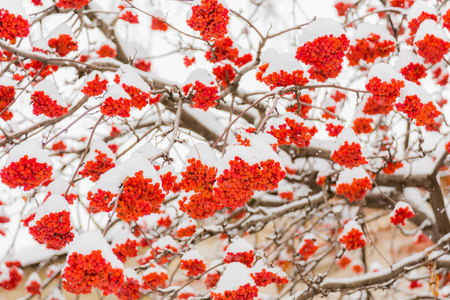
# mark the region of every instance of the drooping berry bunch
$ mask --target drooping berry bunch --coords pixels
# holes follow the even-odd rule
[[[213,75],[215,76],[218,83],[222,88],[223,89],[227,88],[230,83],[235,79],[236,75],[231,65],[230,64],[226,64],[223,66],[218,66],[213,69]]]
[[[102,94],[106,91],[107,87],[108,81],[100,72],[96,71],[95,71],[90,74],[86,80],[86,85],[82,88],[81,92],[88,96],[93,97],[98,96]]]
[[[356,221],[350,220],[345,224],[344,229],[339,239],[340,242],[345,246],[347,250],[355,250],[366,246],[366,240],[363,232],[361,227],[360,226]]]
[[[192,13],[190,17],[187,21],[187,25],[194,30],[199,32],[203,39],[206,41],[220,40],[228,33],[227,28],[228,22],[230,18],[228,14],[229,10],[221,3],[217,0],[201,0],[201,4],[192,6]]]
[[[108,90],[104,97],[105,99],[102,104],[100,108],[101,112],[105,115],[110,117],[119,116],[125,118],[129,117],[130,115],[131,99],[129,95],[125,92],[121,86],[117,85],[112,85]]]
[[[114,167],[115,167],[115,163],[113,158],[109,157],[104,153],[97,149],[94,149],[95,153],[97,153],[94,160],[87,160],[83,168],[79,173],[83,177],[89,177],[90,181],[96,182],[100,177],[104,173]]]
[[[366,38],[362,39],[356,39],[355,45],[350,45],[346,56],[349,61],[349,66],[354,66],[359,65],[361,59],[367,63],[372,63],[379,57],[383,58],[387,56],[391,53],[395,51],[395,42],[391,40],[381,40],[380,34],[372,33]]]
[[[206,266],[205,261],[202,255],[196,250],[190,250],[181,257],[180,262],[180,269],[182,270],[186,270],[187,272],[187,276],[197,276],[201,274],[206,271]]]
[[[85,6],[89,4],[90,0],[59,0],[56,5],[60,8],[65,9],[81,9]]]
[[[252,60],[252,55],[249,53],[244,54],[241,56],[239,56],[239,50],[236,48],[232,48],[233,42],[230,37],[226,37],[220,40],[216,40],[211,48],[206,52],[205,57],[208,60],[213,63],[222,61],[227,60],[231,61],[235,66],[240,67],[246,64]]]
[[[309,257],[313,255],[319,248],[319,246],[316,241],[316,237],[312,234],[308,233],[310,234],[306,234],[299,246],[299,254],[302,255],[302,256],[305,261],[309,259]]]
[[[425,63],[430,63],[434,64],[440,62],[444,57],[444,55],[448,53],[450,48],[450,42],[444,40],[432,34],[426,34],[422,39],[415,42],[415,44],[417,47],[417,53],[425,59]]]
[[[78,49],[78,45],[77,41],[74,41],[71,35],[67,34],[62,34],[57,37],[58,38],[53,38],[49,39],[48,44],[50,48],[55,49],[56,53],[62,57],[64,57],[70,52],[79,50]]]
[[[390,82],[383,81],[379,78],[375,76],[369,80],[365,87],[372,95],[370,98],[373,101],[377,104],[388,108],[392,110],[394,104],[397,98],[400,94],[400,89],[404,87],[404,82],[392,78]]]
[[[409,204],[403,201],[400,201],[396,203],[396,204],[393,211],[390,214],[390,220],[392,224],[397,225],[402,224],[400,225],[405,225],[405,220],[408,219],[415,217],[415,214],[413,210]]]
[[[372,183],[368,175],[365,170],[360,167],[345,170],[340,173],[338,182],[336,184],[336,193],[345,197],[351,202],[363,199],[366,194],[372,189]]]
[[[193,93],[192,102],[193,100],[193,107],[199,108],[206,111],[211,107],[215,106],[217,104],[217,100],[219,99],[217,86],[208,86],[203,83],[196,80],[194,84],[190,83],[184,86],[183,87],[183,91],[187,96],[189,93]],[[213,82],[210,83],[213,85]]]
[[[163,268],[159,266],[152,265],[151,267],[146,270],[143,274],[142,279],[143,283],[142,288],[145,289],[155,290],[158,288],[162,288],[166,287],[166,283],[169,278],[168,275],[167,271]]]
[[[138,255],[138,251],[137,246],[138,248],[139,243],[137,240],[131,239],[128,238],[125,242],[121,243],[114,243],[114,246],[112,250],[113,252],[121,262],[125,262],[129,257],[135,257]]]
[[[5,78],[1,78],[3,79],[0,79],[0,117],[5,121],[6,121],[10,120],[13,116],[12,112],[9,111],[9,110],[5,108],[12,103],[15,97],[15,90],[14,86],[15,86],[14,82]],[[1,112],[5,110],[3,113]]]
[[[66,200],[61,195],[53,195],[48,198],[38,210],[34,219],[29,225],[29,232],[38,243],[45,244],[47,248],[58,250],[62,249],[74,239],[74,233],[72,233],[73,226],[71,226],[70,213]],[[50,213],[46,213],[49,211],[53,211]]]
[[[139,24],[139,22],[138,15],[133,14],[131,11],[126,11],[120,15],[119,19],[123,20],[131,24]]]
[[[107,45],[102,45],[96,52],[101,58],[108,57],[114,58],[117,56],[117,52],[115,48],[114,49],[111,45],[105,44]]]
[[[373,121],[373,119],[371,118],[357,118],[353,121],[353,125],[352,128],[356,134],[368,134],[372,132],[373,130],[371,124]]]
[[[298,117],[294,115],[288,114],[280,117],[280,119],[285,121],[278,125],[279,126],[270,125],[270,130],[266,131],[277,139],[277,145],[287,145],[294,144],[301,148],[308,147],[313,136],[318,132],[316,127],[314,126],[311,128],[307,127],[303,121]]]
[[[350,145],[346,140],[343,145],[342,145],[336,150],[331,154],[331,159],[342,166],[349,168],[357,167],[368,163],[362,153],[361,149],[361,145],[358,143],[352,142]]]
[[[250,275],[253,280],[258,287],[265,287],[270,284],[274,283],[278,285],[282,285],[288,283],[288,279],[286,274],[279,268],[269,267],[265,266],[261,259],[254,266]]]
[[[418,126],[429,125],[433,124],[435,118],[442,114],[437,109],[431,100],[428,103],[424,104],[420,101],[421,99],[416,95],[409,95],[405,97],[405,98],[403,103],[397,103],[395,106],[397,110],[406,114],[410,118],[415,120]]]
[[[153,30],[167,31],[168,30],[168,26],[164,21],[163,23],[163,19],[159,17],[152,17],[152,21],[151,28]]]
[[[17,38],[21,38],[29,36],[29,30],[31,25],[29,21],[21,15],[15,15],[14,13],[10,13],[9,10],[2,7],[0,10],[0,37],[8,40],[14,44]]]
[[[225,251],[223,261],[228,264],[233,262],[237,262],[245,265],[250,268],[253,264],[255,256],[254,252],[254,248],[245,240],[237,236],[232,241],[227,247]]]

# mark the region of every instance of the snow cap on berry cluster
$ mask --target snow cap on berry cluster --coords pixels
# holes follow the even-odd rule
[[[382,81],[386,81],[386,82],[390,83],[392,79],[403,81],[402,77],[399,73],[395,71],[393,67],[388,64],[384,63],[379,63],[377,64],[376,64],[370,69],[366,83],[368,83],[372,78],[377,77]]]
[[[0,77],[0,86],[11,86],[15,88],[17,88],[17,86],[14,80],[8,77],[4,76],[2,77]]]
[[[423,12],[430,14],[437,15],[437,12],[435,8],[431,6],[425,1],[419,0],[420,1],[415,1],[413,5],[409,8],[408,13],[406,19],[409,21],[419,17]]]
[[[203,69],[197,69],[192,71],[183,84],[183,86],[185,86],[189,84],[195,85],[196,81],[198,81],[206,86],[217,86],[215,79],[207,70],[202,68]]]
[[[112,249],[103,236],[100,231],[88,231],[78,236],[71,244],[67,257],[71,256],[74,252],[83,255],[88,255],[92,253],[92,251],[100,250],[103,258],[110,263],[113,268],[117,268],[122,269],[124,268],[123,264],[116,256],[112,251]],[[68,265],[66,264],[64,270]]]
[[[185,161],[186,161],[192,158],[195,158],[196,160],[200,160],[203,165],[210,167],[216,167],[220,163],[219,162],[215,153],[213,149],[207,144],[201,143],[203,144],[195,144],[192,148],[190,152],[186,155]]]
[[[362,142],[361,141],[357,135],[356,135],[351,127],[347,127],[342,130],[342,131],[337,138],[334,145],[333,149],[331,149],[332,151],[337,150],[347,142],[348,142],[348,144],[356,143],[360,144]],[[367,156],[367,154],[364,147],[361,147],[361,151],[363,155],[363,156]]]
[[[27,140],[14,147],[10,152],[7,159],[5,166],[9,165],[13,162],[18,162],[24,155],[28,155],[28,159],[36,158],[37,163],[45,163],[49,166],[51,166],[52,162],[48,154],[42,149],[40,140],[34,139],[31,140]]]
[[[232,262],[227,265],[225,270],[220,278],[218,283],[213,293],[222,294],[228,291],[233,291],[238,290],[240,286],[245,286],[243,285],[249,284],[252,286],[256,286],[253,279],[252,279],[250,274],[252,271],[252,269],[247,267],[243,264],[236,262]]]
[[[91,142],[90,148],[88,154],[85,159],[85,161],[94,161],[96,160],[96,156],[100,154],[94,150],[97,150],[107,155],[108,158],[112,158],[114,163],[115,163],[115,156],[114,154],[106,144],[105,142],[99,139],[96,139]]]
[[[399,102],[403,102],[407,96],[417,95],[417,96],[420,100],[421,103],[427,103],[431,101],[435,106],[435,107],[439,107],[438,105],[427,91],[422,87],[412,82],[406,81],[405,83],[405,87],[401,89],[399,100]]]
[[[414,212],[413,207],[412,209],[411,205],[404,201],[398,201],[395,206],[393,210],[391,211],[389,216],[391,217],[395,217],[396,215],[396,211],[398,211],[400,209],[407,210],[405,211],[409,210],[410,212]]]
[[[132,71],[126,70],[124,74],[120,77],[120,83],[123,84],[137,88],[143,92],[148,93],[151,91],[149,85],[143,80],[141,76],[139,76],[136,72]]]
[[[191,260],[195,260],[196,259],[200,261],[204,261],[204,257],[202,255],[199,251],[195,249],[192,249],[187,252],[181,257],[181,260],[187,261]]]
[[[119,99],[121,98],[131,100],[131,98],[128,93],[127,94],[121,85],[116,84],[111,86],[109,86],[107,91],[103,98],[103,99],[107,99],[110,97],[113,99]]]
[[[419,28],[415,36],[415,41],[419,41],[423,39],[427,34],[432,35],[444,41],[445,42],[450,42],[450,40],[445,32],[443,28],[434,21],[429,19],[427,19],[421,23]]]
[[[58,105],[63,106],[63,107],[68,105],[67,101],[59,94],[56,84],[51,81],[46,79],[44,79],[34,86],[34,92],[42,91],[45,95],[49,96],[52,100],[56,101]]]
[[[345,170],[339,173],[339,177],[337,183],[336,181],[336,186],[347,183],[348,184],[352,184],[353,180],[357,179],[370,178],[367,172],[361,167],[355,167],[351,169],[345,168]]]
[[[180,223],[177,227],[177,231],[181,229],[187,228],[192,226],[196,226],[197,228],[197,223],[194,219],[190,218],[189,218],[187,219],[186,219]]]
[[[315,39],[320,37],[325,36],[333,35],[334,37],[338,37],[345,33],[340,24],[336,21],[330,18],[319,18],[314,21],[302,29],[302,34],[299,40],[298,46],[302,47],[305,43],[314,41]]]
[[[64,211],[70,212],[69,206],[67,202],[62,195],[51,195],[37,210],[34,219],[29,223],[29,227],[32,227],[36,225],[36,221],[40,220],[43,217],[48,215],[52,213],[58,213]]]
[[[386,27],[378,24],[376,25],[371,23],[365,22],[361,24],[360,24],[355,32],[352,37],[350,44],[355,44],[357,39],[358,40],[367,38],[370,34],[375,34],[380,36],[379,40],[382,41],[390,41],[395,42],[395,38],[390,34]]]
[[[112,241],[111,246],[114,248],[118,246],[119,245],[124,244],[128,241],[126,240],[135,241],[138,239],[132,234],[131,234],[130,230],[125,229],[123,228],[118,231],[114,232],[114,237]]]
[[[254,251],[254,249],[249,242],[242,238],[238,236],[237,236],[233,238],[231,243],[230,243],[225,251],[225,256],[223,257],[226,257],[227,253],[237,254],[238,253]]]
[[[347,235],[354,229],[358,231],[363,232],[363,231],[360,225],[354,220],[349,220],[344,226],[344,228],[339,238],[340,239],[345,236]],[[364,234],[361,236],[361,240],[366,240]]]
[[[415,64],[419,64],[424,65],[424,59],[420,56],[410,49],[402,49],[399,54],[398,58],[399,58],[395,66],[395,70],[398,72],[403,68],[407,66],[412,63]]]
[[[90,82],[94,80],[98,74],[100,82],[101,81],[106,80],[108,80],[106,76],[101,72],[96,70],[94,70],[85,77],[86,82]]]
[[[16,17],[20,15],[21,17],[31,23],[31,19],[29,15],[26,12],[22,4],[22,0],[13,0],[15,1],[7,0],[0,0],[0,9],[4,9],[5,11],[7,10],[10,14],[14,14]]]
[[[73,33],[70,26],[66,25],[67,24],[63,24],[58,26],[52,31],[51,31],[47,38],[50,39],[56,38],[56,39],[61,35],[68,35],[73,39],[71,40],[76,41],[76,37]]]
[[[171,248],[179,249],[180,248],[178,243],[174,240],[172,236],[165,236],[161,238],[160,238],[152,244],[153,249],[154,248],[165,249],[170,247]]]
[[[296,59],[294,54],[288,53],[278,53],[275,49],[270,49],[265,51],[261,57],[261,61],[260,65],[268,63],[269,65],[264,73],[268,75],[274,73],[278,73],[282,70],[288,73],[299,70],[299,71],[303,71],[303,68],[300,62]]]

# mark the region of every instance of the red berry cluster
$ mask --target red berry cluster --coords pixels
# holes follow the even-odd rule
[[[214,300],[223,300],[238,299],[242,299],[251,300],[258,296],[258,289],[256,286],[252,286],[249,284],[245,284],[247,285],[240,286],[237,290],[229,291],[224,291],[224,293],[219,293],[211,292],[211,298]]]
[[[164,22],[163,22],[162,18],[156,17],[157,18],[152,17],[152,21],[151,28],[153,30],[167,31],[168,29],[168,25]]]
[[[114,97],[107,97],[109,98],[105,99],[100,108],[101,112],[105,115],[110,117],[119,116],[125,118],[130,117],[130,114],[131,100],[127,98],[120,97],[117,99],[112,98]]]
[[[238,262],[243,264],[250,268],[253,264],[254,259],[255,255],[253,250],[249,250],[251,251],[233,253],[229,252],[226,252],[226,257],[222,260],[226,263]]]
[[[178,238],[189,237],[193,235],[196,231],[197,226],[196,225],[193,225],[182,228],[179,228],[177,231],[176,235]]]
[[[164,201],[164,195],[161,190],[159,183],[152,183],[153,180],[149,178],[144,178],[143,171],[138,171],[133,177],[129,177],[124,181],[122,194],[121,194],[117,204],[117,216],[125,221],[137,221],[138,218],[149,214],[158,212],[162,202]]]
[[[106,92],[108,82],[106,79],[102,80],[100,80],[100,76],[96,73],[94,80],[87,82],[85,86],[82,88],[81,92],[88,96],[93,97],[101,95],[105,90]]]
[[[382,169],[383,173],[388,174],[394,174],[396,170],[403,167],[403,163],[401,162],[387,162],[387,166]]]
[[[118,18],[125,21],[131,24],[139,24],[138,15],[134,15],[131,11],[126,11],[125,13],[121,14],[122,15]]]
[[[288,283],[288,280],[286,276],[282,277],[274,272],[268,271],[264,268],[262,268],[262,270],[258,272],[252,273],[250,275],[253,279],[254,280],[256,285],[260,287],[265,287],[270,284],[274,283],[278,285],[282,285]]]
[[[52,145],[52,150],[57,152],[64,151],[67,147],[64,143],[63,141],[60,141]],[[61,155],[62,157],[62,154]]]
[[[169,278],[167,273],[163,272],[149,272],[149,273],[143,276],[142,279],[143,283],[142,288],[147,289],[155,290],[158,288],[165,288],[166,286],[166,282]]]
[[[391,82],[382,81],[379,77],[372,77],[366,85],[367,91],[373,95],[368,99],[373,101],[377,104],[383,107],[386,107],[389,111],[393,109],[393,105],[397,98],[400,94],[400,89],[405,86],[404,81],[393,79],[391,79]]]
[[[252,54],[245,54],[240,57],[239,54],[239,50],[236,48],[232,48],[233,42],[231,38],[227,37],[220,40],[215,41],[211,49],[206,52],[205,57],[208,60],[213,63],[228,60],[238,67],[240,67],[246,64],[252,60]]]
[[[39,115],[43,114],[48,117],[53,118],[62,116],[68,112],[68,107],[64,107],[58,104],[57,101],[52,99],[42,91],[36,91],[32,94],[31,99],[33,103],[33,115]]]
[[[16,261],[12,262],[13,261],[6,261],[4,267],[0,265],[0,273],[1,277],[0,282],[0,287],[7,290],[12,290],[16,288],[20,283],[23,277],[23,273],[21,269],[20,270],[21,265],[20,262]],[[8,272],[8,274],[3,274],[4,272]]]
[[[28,155],[24,155],[18,162],[13,162],[8,166],[4,168],[0,171],[1,182],[7,185],[11,188],[23,187],[24,191],[28,191],[37,187],[43,182],[50,179],[52,174],[52,166],[48,166],[47,163],[41,163],[37,162],[35,158],[28,159]]]
[[[338,150],[335,150],[331,156],[331,159],[342,166],[349,168],[357,167],[368,163],[363,155],[362,157],[361,144],[353,142],[350,144],[346,141]]]
[[[414,0],[390,0],[390,5],[394,7],[405,8],[411,7],[414,3]]]
[[[336,137],[341,133],[344,128],[344,126],[340,125],[335,125],[331,123],[327,123],[326,126],[326,131],[328,131],[328,135],[331,137]]]
[[[124,84],[122,84],[122,86],[125,91],[130,96],[131,100],[131,106],[139,109],[140,110],[144,107],[149,103],[150,94],[145,92],[144,92],[138,88],[133,86],[129,86]]]
[[[80,9],[89,4],[90,0],[59,0],[57,4],[56,4],[59,8],[66,9]]]
[[[193,259],[185,260],[181,259],[180,262],[180,269],[183,270],[187,270],[187,276],[197,276],[201,274],[206,271],[206,266],[203,260],[199,259]]]
[[[109,205],[113,198],[117,196],[117,194],[114,194],[109,191],[105,191],[100,189],[99,188],[95,194],[90,191],[88,193],[87,199],[89,200],[90,204],[90,210],[94,213],[96,213],[100,211],[109,212],[113,209],[113,208],[114,207]]]
[[[151,62],[148,60],[143,59],[139,59],[134,61],[134,67],[142,71],[146,72],[150,72],[151,68]]]
[[[100,56],[98,57],[109,57],[113,58],[117,56],[117,51],[110,46],[108,45],[103,45],[100,49],[95,52]]]
[[[213,198],[213,193],[210,189],[206,189],[202,192],[196,193],[191,195],[183,196],[181,200],[179,200],[180,209],[191,217],[195,219],[204,219],[213,216],[217,210],[224,208]]]
[[[431,101],[426,104],[420,103],[420,98],[416,95],[405,96],[405,99],[403,103],[397,103],[395,106],[397,110],[406,114],[410,118],[415,120],[418,126],[426,125],[430,125],[434,123],[434,119],[440,115],[441,113]]]
[[[188,84],[183,87],[183,91],[187,96],[190,92],[195,94],[192,96],[193,106],[199,108],[205,111],[214,106],[218,103],[216,102],[219,98],[218,91],[218,86],[207,86],[199,81],[195,81],[195,85],[191,84]]]
[[[262,82],[269,86],[271,90],[275,89],[277,87],[283,87],[293,85],[297,85],[302,86],[306,84],[309,80],[303,76],[304,72],[301,70],[296,70],[291,73],[281,70],[278,72],[274,72],[270,74],[263,76],[269,65],[270,64],[265,64],[259,67],[259,71],[257,74],[257,79]]]
[[[67,211],[60,211],[62,212],[52,213],[46,215],[39,220],[36,221],[36,225],[29,228],[29,233],[33,236],[35,240],[41,244],[46,244],[46,248],[52,249],[59,250],[63,248],[73,240],[74,235],[71,231],[73,228],[70,221],[70,213]]]
[[[103,258],[101,250],[94,250],[89,254],[85,255],[74,252],[67,259],[67,263],[62,274],[63,282],[63,286],[66,291],[79,295],[80,294],[87,294],[91,293],[93,286],[103,291],[103,294],[106,295],[117,292],[124,284],[123,270],[119,268],[113,268],[110,262],[108,262]]]
[[[341,92],[338,90],[336,90],[334,94],[331,95],[331,97],[335,102],[339,102],[346,99],[346,94]]]
[[[115,246],[112,250],[113,252],[121,262],[125,262],[126,261],[128,257],[136,257],[138,254],[137,246],[139,245],[139,241],[127,239],[124,243],[115,245]]]
[[[446,73],[441,72],[443,71],[441,67],[437,67],[432,73],[432,78],[437,80],[437,82],[436,83],[442,86],[445,86],[448,82],[449,77],[449,73],[445,72]]]
[[[217,284],[221,276],[220,275],[217,271],[212,271],[207,274],[205,280],[205,284],[208,289],[210,289],[214,288]]]
[[[303,118],[307,118],[308,117],[307,115],[310,110],[311,110],[311,106],[303,105],[303,103],[308,104],[312,104],[312,100],[310,96],[306,94],[305,95],[301,95],[299,99],[298,98],[298,103],[293,104],[295,105],[289,106],[286,110],[289,112],[295,113]],[[300,110],[299,107],[299,103],[300,105]],[[295,95],[294,98],[295,100]]]
[[[292,202],[294,198],[294,196],[293,192],[289,191],[291,192],[279,192],[278,195],[280,198],[290,201],[288,202]]]
[[[31,0],[32,3],[36,6],[42,6],[43,4],[42,5],[42,0]]]
[[[195,57],[190,58],[187,56],[186,56],[183,58],[184,64],[187,68],[188,67],[195,63]]]
[[[9,40],[14,44],[16,40],[16,38],[20,38],[27,37],[29,34],[30,23],[20,15],[16,16],[17,15],[10,13],[2,7],[0,10],[0,38],[3,38]]]
[[[421,64],[417,63],[412,63],[411,61],[411,63],[401,69],[400,72],[406,80],[408,80],[420,85],[419,79],[425,78],[427,75],[425,66]]]
[[[363,232],[358,229],[354,228],[352,228],[347,234],[342,236],[339,240],[342,244],[345,244],[346,249],[349,250],[356,250],[356,249],[364,247],[366,245],[366,241],[364,237],[363,236]]]
[[[302,256],[305,261],[309,259],[309,257],[315,253],[319,248],[315,240],[309,239],[304,239],[301,244],[301,246],[299,250],[299,254],[302,255]]]
[[[316,38],[313,42],[309,41],[297,49],[296,58],[307,64],[312,66],[309,71],[311,78],[324,83],[328,78],[334,78],[338,76],[342,68],[344,53],[349,48],[349,40],[344,34],[339,37],[335,37],[331,35]]]
[[[56,53],[62,57],[66,56],[69,52],[75,51],[78,50],[78,43],[72,39],[71,35],[66,34],[62,34],[57,38],[55,38],[49,39],[48,44],[50,48],[55,49]]]
[[[24,69],[28,71],[29,71],[29,75],[33,77],[37,75],[39,72],[39,78],[44,79],[55,72],[59,69],[59,66],[45,65],[41,62],[36,60],[31,59],[30,62],[25,63],[24,65]]]
[[[218,66],[215,68],[213,68],[213,74],[216,78],[216,79],[220,86],[224,89],[226,89],[231,82],[235,79],[236,75],[231,65],[230,64],[226,64],[222,67],[223,66]]]
[[[41,295],[42,293],[42,288],[40,283],[34,280],[30,281],[26,287],[27,292],[32,295]]]
[[[215,187],[214,192],[215,199],[222,205],[234,209],[241,207],[250,199],[254,192],[254,190],[264,191],[268,189],[273,190],[278,186],[278,182],[285,177],[285,172],[281,167],[279,162],[275,162],[271,159],[251,165],[246,162],[237,156],[236,156],[234,160],[229,161],[230,169],[225,169],[221,175],[217,179],[217,187]]]
[[[272,125],[268,133],[274,136],[277,140],[277,145],[287,145],[294,144],[301,148],[308,147],[313,136],[318,132],[316,127],[314,126],[311,128],[306,127],[303,122],[298,123],[295,119],[285,118],[286,123],[281,125],[277,129]]]
[[[125,276],[124,284],[123,284],[115,294],[120,300],[136,300],[140,298],[140,284],[138,280],[134,278]]]
[[[169,215],[165,216],[164,215],[157,220],[157,225],[161,227],[165,227],[168,228],[172,225],[172,221]]]
[[[408,23],[408,27],[410,30],[410,38],[406,40],[408,44],[411,45],[413,44],[414,38],[422,22],[426,20],[433,20],[437,22],[437,16],[433,14],[430,14],[426,12],[422,12],[419,16],[419,17],[413,19]]]
[[[367,193],[372,189],[372,184],[369,178],[365,176],[365,178],[354,178],[351,184],[347,183],[343,183],[339,184],[336,188],[336,193],[345,197],[351,202],[359,200],[362,200]]]
[[[414,212],[409,209],[409,207],[400,207],[395,210],[394,215],[392,215],[390,216],[390,220],[392,224],[397,225],[402,224],[400,225],[405,225],[405,220],[408,219],[415,217],[415,216]]]
[[[0,85],[0,113],[14,100],[15,94],[15,90],[13,86],[6,86]],[[10,120],[13,116],[13,115],[9,110],[5,110],[0,116],[4,121],[6,121]]]
[[[227,33],[227,28],[228,22],[230,18],[228,14],[229,13],[228,9],[223,6],[218,0],[202,0],[200,5],[192,6],[192,13],[191,17],[187,21],[187,25],[194,30],[199,32],[203,39],[206,41],[221,40]]]
[[[352,3],[348,2],[338,2],[333,6],[336,8],[338,16],[345,16],[347,12],[353,5]]]
[[[95,182],[99,179],[101,175],[115,166],[114,160],[106,156],[108,155],[104,153],[97,149],[95,149],[95,153],[98,153],[95,157],[95,161],[90,160],[85,163],[83,170],[79,171],[79,174],[83,177],[88,177],[91,181]]]
[[[357,118],[353,121],[353,125],[352,128],[357,135],[362,134],[368,134],[372,132],[373,130],[371,124],[373,121],[373,119],[371,118]]]
[[[448,53],[450,46],[450,42],[445,41],[437,37],[432,34],[426,34],[422,40],[415,42],[415,44],[418,48],[417,53],[424,58],[425,63],[430,63],[434,64],[440,62],[444,57],[444,55]]]
[[[364,60],[368,63],[372,63],[379,57],[386,57],[391,53],[395,51],[395,42],[388,40],[380,41],[380,35],[372,33],[366,38],[362,39],[356,39],[356,45],[350,45],[346,57],[348,58],[350,66],[354,66],[359,65],[360,60]]]

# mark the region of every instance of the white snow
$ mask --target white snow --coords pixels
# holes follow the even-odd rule
[[[44,79],[34,86],[34,91],[43,91],[45,95],[49,96],[52,100],[54,100],[61,106],[67,106],[67,101],[59,94],[56,84],[51,81],[47,79]]]
[[[169,275],[168,274],[167,270],[158,265],[152,265],[146,270],[142,273],[142,277],[152,273],[165,274]]]
[[[120,80],[121,84],[124,84],[128,86],[132,86],[137,88],[141,90],[143,92],[148,93],[150,92],[150,88],[148,84],[143,80],[141,76],[140,76],[136,73],[131,71],[127,71],[123,76],[121,76]]]
[[[67,202],[63,196],[59,195],[52,195],[37,209],[35,217],[29,224],[30,228],[36,225],[36,221],[40,220],[43,217],[48,215],[52,213],[58,213],[64,211],[66,211],[70,213],[70,210]]]
[[[90,148],[88,153],[85,159],[86,163],[88,161],[92,161],[94,162],[96,160],[95,157],[100,154],[94,151],[97,150],[107,155],[107,157],[113,159],[114,164],[115,162],[115,156],[114,154],[103,140],[99,139],[93,139],[90,145]]]
[[[17,16],[20,15],[31,23],[31,19],[30,17],[25,11],[22,5],[22,0],[13,0],[15,1],[7,0],[0,0],[0,9],[3,9],[7,10],[10,14],[13,14]]]
[[[72,40],[75,41],[76,41],[76,37],[73,33],[70,26],[69,26],[65,24],[61,24],[57,26],[56,26],[54,30],[48,35],[48,39],[58,38],[61,35],[67,35],[71,36]]]
[[[376,25],[366,22],[359,25],[358,25],[357,29],[353,35],[350,44],[354,45],[356,42],[357,38],[358,40],[368,38],[371,33],[375,34],[380,36],[380,41],[391,41],[395,42],[395,41],[394,37],[390,34],[386,27],[378,24]]]
[[[192,249],[185,253],[181,258],[181,260],[187,261],[191,260],[195,260],[196,259],[200,261],[205,261],[203,256],[202,255],[198,250]]]
[[[205,69],[194,69],[190,74],[186,80],[183,84],[183,86],[190,84],[196,85],[195,84],[195,82],[198,81],[206,86],[217,86],[217,84],[214,77]]]
[[[53,195],[60,195],[65,194],[66,191],[69,184],[62,176],[54,176],[55,179],[48,185],[46,191],[51,193]],[[68,194],[76,194],[75,188],[72,185],[69,189]]]
[[[107,80],[106,76],[103,73],[96,70],[95,70],[90,73],[90,74],[86,76],[86,82],[92,82],[98,74],[99,78],[100,81]]]
[[[172,247],[176,249],[179,249],[179,247],[178,243],[174,240],[172,236],[167,235],[160,238],[155,242],[152,244],[153,248],[166,249],[168,245],[169,246]]]
[[[104,94],[104,99],[106,99],[110,97],[113,99],[117,99],[121,98],[126,99],[130,99],[131,101],[131,98],[120,85],[116,84],[109,87],[105,95]]]
[[[260,65],[263,64],[268,63],[269,65],[265,73],[267,75],[274,73],[278,73],[282,70],[288,73],[292,73],[294,71],[299,70],[303,70],[301,63],[296,59],[294,54],[290,53],[279,53],[272,49],[268,49],[262,56]]]
[[[197,144],[193,145],[191,150],[190,151],[186,156],[185,161],[186,161],[191,158],[194,158],[201,161],[201,163],[209,167],[216,167],[219,163],[217,156],[213,149],[212,149],[210,145],[203,143],[199,144]]]
[[[28,155],[28,159],[35,158],[37,162],[42,163],[47,163],[48,167],[52,165],[52,162],[46,151],[42,149],[42,145],[40,140],[35,139],[30,139],[32,140],[27,140],[14,147],[10,152],[7,160],[5,166],[9,165],[13,162],[18,162],[24,155]]]
[[[10,78],[5,76],[1,76],[3,77],[0,77],[0,86],[5,86],[7,87],[11,86],[15,88],[17,88],[17,86],[13,79]]]
[[[417,64],[425,65],[424,60],[423,58],[415,53],[410,49],[402,49],[399,54],[398,58],[399,58],[395,66],[396,71],[398,72],[403,68],[409,65],[410,63]]]
[[[52,289],[52,290],[49,294],[47,299],[64,300],[65,300],[65,298],[62,293],[60,289],[56,287]]]
[[[380,63],[376,64],[370,69],[367,82],[374,77],[378,77],[381,81],[384,81],[390,83],[392,79],[400,80],[404,80],[402,76],[397,72],[395,71],[393,67],[388,64],[384,63]]]
[[[252,245],[244,239],[238,236],[236,236],[228,246],[226,250],[225,249],[224,257],[226,257],[228,253],[236,254],[238,253],[254,251],[254,249]]]
[[[123,269],[123,264],[116,256],[112,251],[111,247],[104,238],[100,231],[88,231],[80,235],[70,244],[70,248],[69,252],[67,256],[68,257],[73,253],[77,253],[83,255],[88,255],[93,252],[91,251],[100,250],[104,259],[108,262],[110,262],[113,268],[118,268]]]
[[[437,11],[426,2],[421,0],[419,1],[415,1],[413,5],[409,8],[409,11],[407,15],[407,20],[410,21],[418,17],[424,12],[431,14],[437,15]]]
[[[305,43],[314,41],[316,38],[324,36],[333,35],[334,37],[338,37],[345,33],[341,25],[336,21],[330,18],[318,18],[313,22],[302,29],[302,34],[299,40],[298,44],[301,48]]]
[[[420,26],[415,36],[415,41],[419,41],[423,39],[427,34],[432,35],[446,42],[450,42],[450,40],[442,27],[438,25],[435,21],[428,19],[424,21],[423,21]]]
[[[190,227],[191,226],[196,226],[197,228],[197,222],[193,219],[190,218],[186,219],[179,224],[177,228],[177,231],[181,229]]]
[[[368,174],[367,173],[363,168],[359,166],[360,167],[355,167],[351,169],[345,168],[344,171],[340,172],[338,180],[336,183],[336,186],[347,183],[350,184],[356,179],[361,179],[366,178],[366,177],[370,179]]]
[[[27,286],[33,281],[37,282],[38,284],[42,285],[42,283],[41,279],[38,274],[37,272],[32,272],[28,277],[28,278],[25,284],[25,288]]]
[[[240,286],[245,286],[243,285],[249,284],[252,286],[256,286],[253,280],[250,275],[252,269],[247,267],[243,264],[236,262],[228,264],[224,272],[220,278],[218,283],[214,291],[215,293],[219,293],[223,294],[226,291],[231,291],[238,290]],[[239,276],[236,275],[239,274]]]

